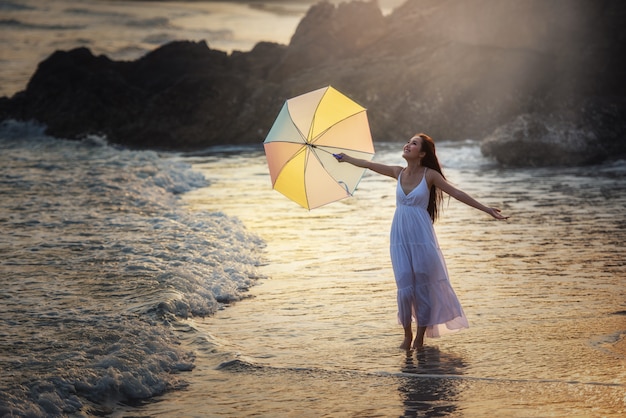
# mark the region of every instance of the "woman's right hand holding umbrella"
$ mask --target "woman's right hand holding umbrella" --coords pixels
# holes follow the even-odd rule
[[[348,158],[350,157],[343,153],[339,153],[337,154],[332,154],[337,160],[339,162],[348,162],[347,159]]]

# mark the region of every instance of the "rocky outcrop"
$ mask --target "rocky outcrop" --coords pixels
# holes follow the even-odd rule
[[[506,165],[523,166],[568,165],[588,164],[600,161],[604,158],[605,153],[599,144],[597,136],[593,130],[583,127],[577,126],[570,121],[551,121],[541,115],[527,115],[519,115],[514,121],[498,128],[482,142],[481,147],[483,154],[496,157],[500,162]]]
[[[250,73],[264,73],[262,59],[270,59],[273,52],[279,53],[284,47],[261,44],[244,57],[229,56],[223,52],[212,50],[203,42],[183,42],[167,44],[135,62],[114,62],[103,56],[96,57],[83,47],[68,52],[58,51],[41,63],[24,92],[20,92],[9,101],[5,116],[25,120],[33,119],[46,123],[48,133],[59,137],[78,138],[94,133],[106,135],[110,141],[137,148],[198,149],[214,144],[252,141],[248,131],[255,123],[260,112],[251,111],[249,99],[259,83],[257,76],[248,81]],[[256,54],[263,56],[255,60]]]
[[[484,155],[492,157],[502,164],[508,166],[550,166],[554,165],[571,166],[599,163],[608,159],[624,158],[626,154],[624,135],[626,131],[626,115],[623,108],[613,103],[598,103],[592,100],[581,104],[577,111],[564,111],[549,114],[539,113],[518,115],[514,120],[497,128],[481,142],[481,150]]]
[[[311,8],[298,27],[288,46],[261,42],[248,52],[227,53],[210,49],[204,42],[176,42],[162,47],[133,62],[115,62],[82,48],[67,52],[57,51],[40,64],[24,92],[0,100],[0,118],[34,119],[46,123],[50,134],[75,138],[91,133],[104,133],[111,141],[135,147],[197,149],[216,144],[261,143],[285,99],[331,84],[367,108],[374,140],[403,140],[417,131],[426,131],[434,137],[447,139],[484,138],[483,152],[509,165],[582,164],[626,153],[626,82],[625,28],[626,4],[618,0],[463,0],[409,0],[388,16],[383,16],[375,2],[319,3]]]

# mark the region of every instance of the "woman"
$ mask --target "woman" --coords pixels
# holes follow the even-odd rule
[[[338,161],[352,164],[397,179],[396,208],[391,228],[391,259],[397,286],[398,312],[399,321],[404,328],[405,337],[401,347],[408,350],[411,346],[419,351],[423,346],[424,336],[435,337],[469,327],[468,322],[449,280],[446,265],[435,235],[433,224],[438,216],[443,192],[468,205],[485,212],[497,219],[507,219],[497,208],[487,207],[446,181],[436,155],[434,142],[428,135],[421,133],[412,137],[403,148],[403,157],[407,163],[406,167],[392,166],[351,157],[343,153],[334,155]],[[413,341],[412,324],[413,317],[417,323],[417,335]]]

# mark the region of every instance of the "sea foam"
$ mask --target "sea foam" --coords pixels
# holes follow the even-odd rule
[[[0,371],[0,414],[41,416],[60,415],[91,409],[106,413],[116,403],[147,399],[171,389],[185,387],[184,372],[194,368],[194,354],[183,346],[176,331],[185,317],[210,315],[225,304],[240,299],[259,277],[256,271],[263,242],[236,219],[219,213],[193,211],[181,202],[179,195],[195,188],[209,186],[204,177],[175,155],[146,151],[132,151],[107,144],[104,138],[93,136],[78,142],[47,137],[44,126],[7,120],[0,125],[0,192],[3,198],[0,204],[0,280],[3,292],[0,308]]]

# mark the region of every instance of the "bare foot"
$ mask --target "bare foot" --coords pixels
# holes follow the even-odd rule
[[[421,350],[423,347],[424,338],[426,329],[426,327],[418,327],[418,330],[417,335],[414,342],[413,343],[413,349],[417,350]]]
[[[405,338],[403,342],[400,347],[401,349],[408,350],[410,349],[412,340],[412,336],[405,336]]]
[[[404,340],[400,347],[401,349],[408,350],[410,349],[413,336],[411,326],[410,324],[404,327]]]
[[[424,347],[423,340],[422,342],[418,342],[417,339],[416,340],[413,344],[412,348],[417,351],[421,351]]]

